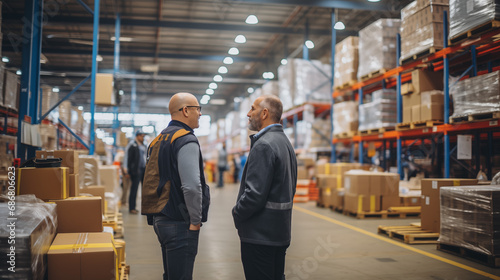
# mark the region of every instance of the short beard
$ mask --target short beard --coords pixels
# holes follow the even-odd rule
[[[254,119],[250,118],[249,121],[249,129],[253,131],[259,131],[259,127],[260,129],[261,124],[258,119]]]

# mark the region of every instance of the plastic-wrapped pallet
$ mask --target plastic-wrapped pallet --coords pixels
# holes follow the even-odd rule
[[[5,71],[5,80],[3,85],[4,87],[4,98],[3,102],[4,106],[12,109],[17,110],[18,109],[19,87],[19,76],[9,71]]]
[[[500,71],[497,71],[460,81],[453,87],[451,92],[452,94],[454,106],[454,112],[452,117],[481,113],[486,113],[500,111]]]
[[[42,114],[44,114],[56,104],[59,100],[59,93],[53,91],[51,86],[49,86],[45,85],[41,87],[42,95]]]
[[[373,72],[383,69],[391,69],[397,66],[396,55],[396,34],[399,33],[401,19],[380,19],[359,31],[359,58],[358,79]]]
[[[70,101],[63,101],[59,106],[59,119],[65,123],[66,125],[70,125],[71,124],[72,112],[72,106]]]
[[[43,280],[46,272],[46,254],[56,234],[57,223],[56,212],[56,205],[42,202],[33,195],[16,196],[15,213],[15,232],[8,227],[11,222],[7,219],[10,215],[7,203],[0,203],[0,216],[5,218],[0,219],[0,260],[3,264],[0,267],[0,273],[2,279],[32,279]],[[10,253],[14,253],[14,260],[13,265],[15,272],[9,271]],[[15,238],[15,245],[8,242],[13,235]],[[3,196],[0,200],[4,201],[8,201],[7,197]],[[15,247],[15,251],[11,250],[11,246]]]
[[[212,122],[210,128],[210,132],[208,136],[208,140],[209,142],[213,142],[217,140],[217,136],[218,136],[217,132],[218,128],[217,123]]]
[[[457,37],[469,30],[491,21],[500,19],[500,0],[450,0],[450,39]]]
[[[278,67],[278,76],[279,92],[279,96],[282,102],[284,111],[293,107],[293,97],[295,90],[295,77],[294,64],[289,61],[286,65],[282,65]]]
[[[358,112],[359,104],[354,101],[347,101],[343,102],[334,104],[334,119],[333,123],[334,129],[334,135],[338,135],[344,133],[348,133],[352,131],[358,131]]]
[[[262,95],[272,95],[279,96],[279,82],[277,81],[268,81],[262,85]]]
[[[331,133],[331,129],[330,118],[325,119],[319,118],[315,118],[313,122],[311,122],[306,132],[306,136],[305,141],[304,148],[316,148],[329,147],[331,143],[331,139],[330,137]]]
[[[443,37],[443,12],[449,10],[448,1],[442,0],[438,1],[426,0],[428,1],[419,0],[411,3],[401,10],[401,58],[404,59],[418,54],[431,48],[442,49],[444,46]]]
[[[294,68],[296,73],[295,76],[295,92],[293,96],[293,105],[301,105],[306,102],[315,101],[330,101],[332,91],[331,90],[330,80],[331,66],[327,64],[324,64],[319,61],[315,60],[310,61],[302,59],[293,59]]]
[[[500,225],[500,185],[492,185],[488,186],[472,186],[450,187],[441,187],[440,192],[441,210],[440,215],[441,225],[440,236],[438,242],[451,245],[462,247],[488,255],[500,256],[500,237],[499,233]]]
[[[359,38],[355,36],[350,36],[340,42],[336,44],[335,48],[334,85],[335,87],[339,87],[354,80],[355,82],[357,79],[357,75],[359,59],[358,50]]]
[[[79,181],[80,189],[91,186],[99,185],[100,181],[100,175],[99,171],[100,163],[98,157],[94,156],[83,155],[79,155]]]
[[[395,90],[384,89],[372,92],[372,102],[360,105],[359,108],[359,131],[389,127],[394,127],[397,123],[397,115],[396,92]]]

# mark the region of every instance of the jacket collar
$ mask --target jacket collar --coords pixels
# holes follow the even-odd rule
[[[187,130],[194,133],[194,130],[186,124],[182,122],[175,120],[171,120],[168,126],[161,132],[163,133],[168,127],[175,126],[186,129]]]
[[[283,132],[283,128],[281,124],[276,123],[274,124],[268,125],[268,126],[260,130],[258,133],[251,135],[250,136],[251,144],[251,148],[255,142],[261,137],[269,131]]]

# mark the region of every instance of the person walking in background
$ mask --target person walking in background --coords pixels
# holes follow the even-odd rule
[[[172,120],[166,128],[153,140],[148,148],[148,159],[143,187],[142,200],[142,213],[148,216],[148,224],[153,225],[162,250],[164,274],[162,279],[179,280],[192,279],[195,259],[198,248],[199,233],[202,223],[207,221],[208,207],[210,202],[209,189],[205,182],[203,167],[203,160],[198,140],[194,133],[193,129],[198,128],[201,114],[201,108],[195,96],[189,93],[176,93],[170,100],[168,107]]]
[[[246,153],[244,152],[242,152],[240,158],[240,162],[239,177],[239,181],[241,181],[244,167],[246,163],[247,157]]]
[[[297,162],[295,152],[280,123],[283,107],[279,97],[267,95],[256,99],[247,115],[249,119],[249,129],[259,132],[251,137],[251,147],[244,169],[236,204],[232,211],[234,221],[241,243],[241,258],[246,280],[280,280],[285,279],[284,272],[286,251],[291,241],[291,224],[293,201],[297,180]]]
[[[222,149],[219,150],[218,159],[217,165],[218,167],[219,178],[217,186],[219,187],[223,187],[224,185],[224,181],[223,176],[224,178],[224,173],[227,169],[228,162],[227,159],[226,144],[224,143],[222,143]]]
[[[139,185],[143,180],[146,164],[146,147],[144,144],[144,139],[145,133],[140,130],[138,130],[134,141],[129,145],[127,153],[127,166],[126,168],[131,180],[131,184],[129,198],[129,212],[132,214],[138,214],[138,210],[136,209],[136,205],[137,193]]]
[[[121,164],[122,178],[122,190],[121,205],[124,206],[128,204],[129,192],[131,185],[131,179],[129,174],[128,171],[127,163],[128,159],[128,152],[130,147],[134,142],[136,140],[133,140],[128,143],[124,150],[124,153],[120,160]]]
[[[234,184],[239,182],[240,164],[240,159],[238,154],[234,154],[232,160],[234,168],[233,175]]]

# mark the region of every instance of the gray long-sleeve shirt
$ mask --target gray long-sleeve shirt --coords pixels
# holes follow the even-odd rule
[[[197,225],[201,223],[202,215],[202,190],[200,178],[199,161],[199,146],[195,143],[188,143],[179,150],[178,157],[178,168],[181,181],[181,188],[183,192],[186,205],[190,218],[190,224]]]

